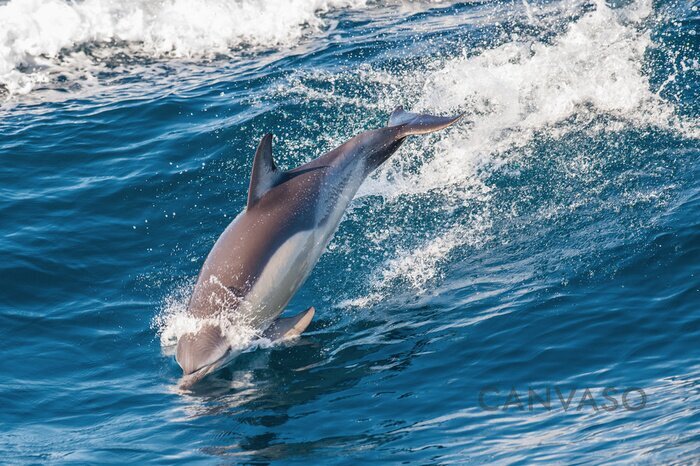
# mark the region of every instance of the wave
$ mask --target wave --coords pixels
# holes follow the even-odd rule
[[[596,151],[585,153],[585,139],[613,138],[627,130],[659,131],[683,138],[700,139],[698,126],[684,119],[652,84],[645,68],[647,52],[655,46],[648,24],[654,13],[651,2],[645,0],[623,8],[612,8],[602,2],[577,8],[565,2],[560,10],[530,5],[515,14],[537,28],[536,36],[514,35],[500,45],[467,50],[449,58],[433,58],[422,68],[401,69],[364,66],[348,72],[300,71],[288,86],[279,86],[279,94],[268,97],[280,101],[294,101],[301,97],[332,110],[326,118],[335,119],[338,107],[364,108],[370,112],[355,112],[339,133],[321,135],[332,146],[366,126],[369,113],[385,114],[401,102],[414,110],[444,114],[466,113],[466,123],[447,132],[413,140],[377,174],[364,183],[345,223],[361,225],[361,238],[346,235],[331,242],[326,260],[353,263],[353,270],[369,270],[369,276],[358,275],[359,284],[332,303],[341,308],[370,307],[388,299],[411,300],[433,288],[454,256],[465,250],[477,251],[496,242],[517,242],[523,220],[544,227],[582,209],[593,208],[618,216],[623,208],[643,205],[662,206],[674,182],[661,176],[653,190],[638,181],[642,175],[612,172],[616,153]],[[187,325],[180,299],[168,303],[164,312],[170,317],[160,325],[164,343],[174,341]],[[545,173],[543,181],[552,194],[549,198],[533,198],[533,181],[518,181],[518,170]],[[318,155],[319,140],[315,138],[291,142],[289,147],[297,152]],[[354,249],[358,243],[382,253],[376,256],[381,263],[358,263],[366,260]],[[605,186],[617,183],[625,195],[610,202],[600,195]],[[514,172],[515,184],[502,191],[493,179]],[[383,200],[371,207],[374,222],[366,222],[367,210],[359,207],[375,197]],[[599,249],[594,236],[574,254],[584,254]],[[533,248],[528,255],[552,254],[552,250]],[[576,140],[564,155],[557,147],[567,145],[567,140]],[[361,85],[373,98],[364,98],[356,87]],[[551,16],[567,20],[563,29]],[[521,279],[536,268],[513,276]],[[549,150],[560,160],[547,160]],[[531,227],[524,235],[536,236]],[[323,126],[331,131],[337,124]],[[528,185],[518,190],[519,182]],[[579,190],[571,195],[571,186]]]
[[[658,128],[680,132],[689,137],[698,137],[697,127],[677,115],[673,104],[654,92],[644,69],[644,54],[655,45],[641,23],[652,13],[650,1],[642,1],[627,9],[613,10],[600,1],[595,9],[571,24],[565,32],[551,41],[512,41],[470,57],[447,60],[438,70],[429,72],[417,80],[415,76],[398,75],[391,77],[403,91],[399,96],[392,95],[385,100],[414,100],[418,109],[452,113],[463,111],[471,123],[467,130],[453,132],[438,142],[440,156],[423,165],[417,175],[403,170],[387,171],[363,187],[364,195],[379,194],[388,197],[404,194],[422,193],[456,184],[462,184],[485,164],[497,164],[498,158],[533,141],[539,131],[546,129],[551,137],[560,137],[574,127],[587,127],[589,131],[614,130],[629,126]],[[617,122],[607,121],[605,127],[587,125],[602,113],[611,117]],[[421,148],[424,153],[435,141],[431,141]],[[389,174],[400,179],[387,180]],[[407,173],[410,180],[401,179]]]
[[[364,72],[363,78],[379,83],[394,82],[378,106],[387,112],[395,102],[414,101],[414,110],[448,114],[465,112],[468,123],[436,137],[410,141],[408,153],[419,154],[417,159],[397,157],[364,184],[358,196],[377,196],[398,204],[413,196],[422,199],[421,203],[443,219],[443,225],[421,239],[419,244],[396,248],[386,241],[378,249],[394,250],[392,256],[373,271],[368,290],[360,297],[341,301],[339,307],[364,307],[395,295],[403,288],[411,296],[425,291],[456,251],[478,247],[498,238],[516,237],[504,231],[497,234],[495,224],[518,229],[527,192],[509,196],[494,186],[493,178],[511,169],[520,160],[529,159],[529,164],[538,163],[533,155],[547,159],[543,151],[566,145],[567,138],[597,137],[635,129],[664,132],[683,138],[700,139],[697,124],[681,116],[672,102],[661,97],[660,90],[654,90],[645,66],[645,54],[655,47],[648,24],[653,11],[651,2],[644,0],[616,10],[600,1],[552,38],[541,32],[537,38],[517,37],[499,46],[440,62],[424,73],[381,71]],[[673,181],[659,180],[660,185],[651,193],[645,188],[623,187],[627,194],[615,204],[603,204],[599,192],[613,174],[600,174],[600,167],[611,154],[577,152],[585,149],[575,147],[568,160],[558,161],[569,177],[561,183],[581,183],[581,191],[572,196],[528,207],[537,210],[528,221],[545,224],[591,204],[612,211],[643,202],[663,203]],[[535,6],[526,4],[527,21],[539,27]],[[553,191],[567,192],[567,186],[551,183]],[[373,240],[379,236],[370,229],[366,239]]]
[[[66,69],[76,70],[99,64],[106,56],[117,54],[125,48],[131,53],[142,54],[153,57],[206,58],[229,53],[232,48],[247,46],[269,47],[294,45],[306,34],[321,30],[329,25],[323,15],[335,9],[364,6],[367,0],[244,0],[231,2],[220,0],[140,0],[128,2],[112,2],[108,0],[86,0],[78,3],[59,0],[13,0],[0,7],[0,88],[4,88],[6,94],[26,94],[39,84],[48,83],[57,66],[64,63]],[[112,49],[108,54],[89,54],[81,46],[101,44]]]

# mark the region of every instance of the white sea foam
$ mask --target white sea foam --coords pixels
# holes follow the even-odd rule
[[[244,46],[261,46],[265,47],[294,45],[305,34],[323,29],[329,25],[323,14],[333,9],[364,6],[366,0],[245,0],[235,1],[213,0],[135,0],[123,2],[114,2],[107,0],[85,0],[81,2],[71,2],[63,0],[12,0],[0,8],[0,85],[12,94],[29,92],[37,83],[47,82],[54,68],[69,61],[93,64],[96,60],[75,49],[82,45],[105,45],[114,48],[121,42],[128,48],[153,57],[191,57],[204,58],[227,53],[233,48]]]
[[[645,52],[654,45],[642,22],[652,14],[651,2],[643,0],[626,8],[614,10],[598,1],[595,10],[584,14],[550,42],[516,39],[478,54],[451,59],[421,76],[412,71],[387,77],[388,71],[376,71],[376,82],[392,80],[398,83],[385,97],[387,112],[395,102],[416,102],[412,109],[445,114],[467,113],[468,123],[430,139],[415,140],[405,153],[419,154],[423,159],[418,170],[406,170],[406,160],[394,159],[375,177],[364,184],[360,196],[378,195],[398,203],[403,196],[427,196],[437,193],[442,197],[437,203],[447,212],[467,203],[480,207],[480,216],[451,231],[441,232],[409,251],[400,249],[374,273],[367,296],[343,302],[340,306],[365,306],[383,299],[397,280],[403,280],[415,293],[423,290],[426,283],[435,277],[441,265],[453,250],[489,240],[492,215],[504,216],[510,213],[488,208],[493,195],[485,180],[502,164],[527,154],[527,148],[542,131],[554,140],[580,127],[590,131],[613,131],[626,127],[655,128],[694,138],[700,137],[698,126],[678,116],[672,103],[663,99],[653,90],[643,69]],[[591,166],[581,167],[581,160],[574,160],[579,174],[584,177]],[[601,128],[594,118],[601,115],[609,116]],[[534,6],[528,4],[528,15],[532,18]]]
[[[187,310],[187,304],[194,285],[190,283],[177,287],[164,301],[161,309],[152,322],[152,326],[160,336],[161,347],[165,355],[173,355],[179,338],[188,333],[195,333],[204,325],[216,325],[220,327],[228,342],[233,350],[241,352],[260,346],[265,347],[272,345],[272,342],[265,338],[261,338],[259,330],[249,325],[245,318],[239,318],[234,321],[226,315],[215,316],[205,319],[192,316]]]
[[[419,87],[406,83],[415,95],[403,96],[418,100],[415,108],[451,114],[465,110],[471,123],[469,130],[454,131],[440,140],[433,152],[439,154],[423,166],[418,175],[410,174],[410,182],[369,182],[362,193],[390,196],[407,192],[425,192],[451,185],[474,181],[475,170],[487,163],[491,165],[510,150],[527,145],[538,131],[547,129],[554,138],[572,128],[560,123],[576,116],[578,125],[597,115],[605,114],[620,118],[627,124],[665,128],[682,128],[682,121],[676,117],[673,105],[659,97],[651,88],[647,77],[642,70],[645,51],[653,45],[647,32],[629,18],[644,19],[651,11],[649,2],[643,0],[630,10],[612,10],[600,2],[596,9],[570,25],[567,31],[551,43],[513,41],[471,57],[448,60],[439,70],[426,74]],[[390,175],[401,177],[401,172]]]

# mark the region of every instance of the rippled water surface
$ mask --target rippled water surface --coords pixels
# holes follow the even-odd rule
[[[0,3],[0,324],[2,330],[0,444],[3,460],[12,463],[333,463],[404,462],[420,464],[473,463],[688,463],[700,460],[700,5],[693,0],[621,2],[538,1],[452,2],[332,0],[256,1],[110,1],[13,0]],[[293,344],[254,347],[189,392],[177,389],[181,371],[172,356],[174,342],[193,324],[184,309],[197,273],[218,235],[244,206],[254,149],[263,133],[274,132],[277,165],[289,169],[314,158],[361,131],[383,125],[395,105],[443,115],[466,112],[458,126],[408,143],[364,184],[312,275],[290,303],[290,313],[314,305],[318,313],[307,334]]]

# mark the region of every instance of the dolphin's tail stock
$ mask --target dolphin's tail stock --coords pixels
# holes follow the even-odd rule
[[[179,340],[177,345],[176,360],[183,370],[183,386],[188,386],[220,367],[226,362],[231,349],[229,344],[221,329],[218,325],[205,325],[196,332],[183,335]]]
[[[445,128],[458,121],[464,115],[461,114],[455,117],[442,117],[425,114],[410,113],[404,110],[402,106],[398,106],[392,113],[386,126],[391,127],[401,126],[401,137],[431,133]]]

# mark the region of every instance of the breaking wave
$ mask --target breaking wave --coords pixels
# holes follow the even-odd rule
[[[4,88],[6,94],[26,94],[39,85],[44,85],[55,79],[57,73],[79,74],[81,81],[95,80],[98,71],[112,59],[131,56],[194,58],[212,58],[219,54],[227,55],[233,49],[243,47],[270,47],[295,45],[304,35],[324,30],[330,25],[323,15],[334,9],[363,6],[366,0],[293,0],[260,2],[252,0],[230,2],[219,0],[182,0],[115,2],[104,0],[86,0],[78,3],[61,0],[12,0],[0,8],[0,88]]]
[[[463,124],[445,132],[409,141],[406,148],[364,184],[341,229],[347,234],[334,238],[323,261],[352,263],[353,270],[364,270],[344,294],[334,294],[332,304],[341,308],[370,307],[388,299],[411,300],[438,287],[455,256],[480,253],[485,247],[504,246],[511,243],[534,241],[538,231],[574,213],[588,210],[617,214],[635,206],[658,207],[667,202],[673,183],[658,176],[656,188],[650,190],[638,173],[615,173],[613,167],[618,154],[594,148],[590,153],[582,152],[591,139],[614,139],[628,131],[661,132],[683,138],[700,139],[700,129],[691,121],[687,121],[653,83],[645,70],[646,54],[655,47],[648,21],[654,13],[650,1],[642,1],[623,8],[612,8],[600,1],[594,4],[562,3],[539,6],[528,4],[510,14],[519,21],[536,28],[535,34],[514,35],[496,45],[435,58],[411,69],[362,66],[352,71],[299,71],[269,98],[284,101],[301,99],[334,109],[343,106],[367,111],[348,116],[348,125],[335,133],[327,126],[326,143],[332,147],[367,125],[367,117],[378,113],[382,119],[399,103],[418,111],[442,114],[467,113]],[[165,346],[194,324],[184,315],[183,298],[169,300],[159,326]],[[582,255],[597,255],[599,237],[593,237],[576,252],[562,251],[561,263],[580,263]],[[544,197],[537,186],[505,187],[498,179],[509,177],[512,185],[522,170],[542,179]],[[318,155],[318,138],[289,142],[291,149],[310,158]],[[613,182],[626,194],[612,200],[601,197],[601,192]],[[373,98],[337,90],[354,88],[348,83],[359,83]],[[528,260],[546,262],[533,245]],[[374,252],[367,259],[357,251],[360,244]],[[369,213],[380,222],[367,223]],[[536,274],[538,265],[533,265],[527,273]],[[561,18],[575,18],[562,26]],[[622,216],[619,221],[640,221]]]
[[[655,47],[647,22],[652,12],[651,1],[643,1],[615,10],[600,1],[553,38],[541,32],[536,38],[518,37],[497,47],[432,64],[424,73],[364,70],[363,78],[379,83],[392,82],[378,106],[388,112],[396,102],[414,102],[413,109],[446,114],[465,112],[467,123],[442,135],[411,141],[406,153],[418,154],[418,159],[397,157],[363,185],[359,196],[378,196],[395,205],[417,197],[429,211],[437,212],[444,222],[417,244],[397,248],[370,227],[367,239],[394,253],[373,271],[368,292],[342,301],[339,306],[367,306],[394,295],[398,289],[408,289],[407,297],[426,290],[426,284],[433,283],[455,251],[479,247],[510,235],[501,228],[517,228],[527,192],[514,197],[499,190],[493,178],[512,170],[522,161],[540,155],[543,166],[548,156],[541,151],[557,145],[566,146],[566,139],[618,134],[628,130],[660,131],[691,139],[700,138],[698,124],[681,116],[672,102],[661,97],[659,88],[654,89],[645,68],[645,54]],[[600,204],[600,190],[610,181],[601,173],[601,158],[608,159],[615,154],[569,153],[562,168],[570,179],[563,182],[581,184],[578,196],[540,205],[529,221],[544,224],[579,208],[599,204],[598,208],[611,211],[641,203],[664,202],[664,193],[671,185],[651,191],[626,187],[628,195],[612,204]],[[526,4],[527,22],[539,24],[536,7]],[[689,60],[687,67],[698,66]]]

